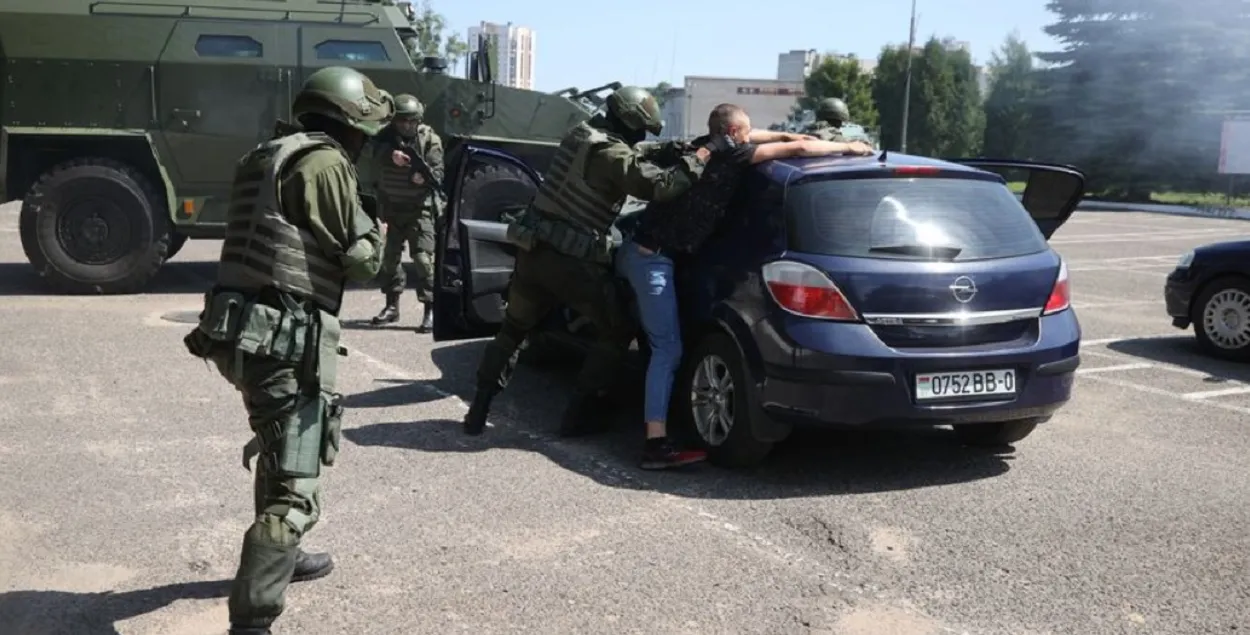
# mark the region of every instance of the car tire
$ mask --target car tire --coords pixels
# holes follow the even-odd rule
[[[966,424],[953,426],[955,433],[964,444],[976,447],[999,447],[1008,446],[1020,441],[1029,436],[1044,419],[1028,419],[1013,421]]]
[[[1204,352],[1217,358],[1239,362],[1250,362],[1250,280],[1237,276],[1225,276],[1213,280],[1204,286],[1192,306],[1191,317],[1197,342]],[[1228,321],[1235,321],[1231,327]]]
[[[691,352],[685,356],[676,381],[670,418],[675,425],[675,435],[683,440],[693,440],[708,452],[710,462],[721,467],[738,468],[752,467],[762,463],[772,450],[774,443],[755,438],[751,421],[764,415],[750,386],[744,359],[735,342],[724,333],[713,333],[701,339]],[[708,406],[696,406],[695,393],[706,392],[708,373],[729,381],[720,392],[728,415],[728,432],[710,430]],[[703,412],[696,413],[696,407]]]
[[[59,164],[43,174],[24,199],[20,214],[20,236],[24,252],[39,276],[59,291],[72,294],[118,294],[135,293],[147,285],[167,258],[171,236],[171,226],[163,200],[150,180],[129,166],[107,158],[83,158]]]

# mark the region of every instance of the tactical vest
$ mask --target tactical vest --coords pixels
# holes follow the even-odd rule
[[[585,166],[593,145],[611,141],[607,134],[584,123],[579,124],[562,140],[542,183],[533,200],[532,206],[544,215],[567,222],[579,229],[596,235],[608,233],[616,217],[620,200],[612,199],[588,186],[586,182]]]
[[[301,132],[266,142],[241,159],[235,175],[218,273],[218,284],[223,287],[248,292],[257,292],[266,287],[272,287],[316,303],[322,310],[337,315],[345,287],[345,276],[340,265],[324,253],[313,234],[304,226],[306,219],[288,219],[279,201],[280,177],[288,162],[316,148],[327,147],[342,151],[327,135]]]
[[[839,128],[835,128],[831,124],[822,121],[815,124],[810,128],[808,134],[815,136],[824,141],[839,142],[848,140]]]
[[[410,166],[397,166],[391,159],[391,152],[405,141],[396,134],[390,142],[382,144],[378,159],[380,168],[378,188],[387,202],[402,204],[417,204],[429,196],[431,190],[427,187],[415,185],[412,181]],[[413,140],[413,150],[423,157],[429,146],[429,135],[433,131],[422,125]]]

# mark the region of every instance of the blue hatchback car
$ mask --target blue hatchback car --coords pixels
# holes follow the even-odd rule
[[[1021,441],[1069,400],[1079,359],[1080,326],[1071,305],[1067,267],[1046,241],[1071,215],[1084,194],[1085,175],[1068,166],[989,159],[940,160],[884,153],[873,156],[777,160],[757,166],[741,184],[719,230],[696,256],[678,264],[677,286],[682,308],[685,354],[674,395],[670,426],[697,435],[717,464],[740,467],[758,463],[797,426],[952,427],[967,444],[997,446]],[[499,216],[524,208],[541,179],[519,159],[495,150],[465,146],[449,168],[449,207],[437,254],[435,339],[441,341],[491,335],[501,322],[514,252]],[[535,341],[586,341],[585,326],[566,310]],[[623,212],[616,229],[627,237],[638,209]],[[1025,184],[1023,196],[1013,195],[1008,182]]]

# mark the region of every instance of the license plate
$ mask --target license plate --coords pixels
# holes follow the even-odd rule
[[[1014,370],[1008,369],[920,374],[916,376],[916,400],[929,400],[968,397],[1012,395],[1016,394],[1016,378]]]

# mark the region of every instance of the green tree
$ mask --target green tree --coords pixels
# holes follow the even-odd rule
[[[1038,89],[1032,56],[1027,46],[1017,33],[1012,33],[1006,40],[1000,50],[994,54],[989,65],[990,87],[984,106],[985,120],[983,155],[998,158],[1030,158],[1033,154],[1031,146],[1033,112]]]
[[[1173,0],[1052,0],[1046,4],[1057,20],[1045,30],[1064,44],[1061,51],[1037,54],[1039,59],[1054,65],[1038,73],[1039,93],[1033,127],[1044,132],[1045,143],[1038,146],[1044,157],[1074,164],[1087,173],[1089,190],[1127,199],[1145,199],[1153,191],[1172,189],[1218,189],[1221,181],[1216,173],[1220,130],[1220,111],[1250,108],[1250,43],[1250,3],[1246,0],[1194,0],[1184,3]]]
[[[984,115],[977,74],[968,52],[951,47],[945,42],[932,37],[919,52],[913,53],[911,99],[908,121],[908,153],[929,156],[970,156],[979,154],[984,127]],[[872,95],[880,116],[880,141],[883,148],[896,149],[900,147],[908,52],[904,47],[886,47],[880,54],[873,82]]]
[[[447,26],[446,17],[433,9],[430,0],[423,0],[421,8],[414,12],[411,23],[417,33],[416,44],[410,48],[410,53],[419,67],[424,56],[441,56],[447,59],[448,67],[454,71],[458,71],[460,62],[468,52],[468,44],[455,33],[445,36]]]
[[[870,131],[878,125],[878,114],[872,92],[872,76],[863,71],[858,60],[853,56],[846,58],[826,56],[804,81],[804,96],[799,101],[799,106],[804,109],[812,109],[821,98],[840,98],[846,103],[851,115],[851,120]]]
[[[667,81],[661,81],[654,86],[647,89],[655,98],[662,108],[671,95],[675,88]]]

